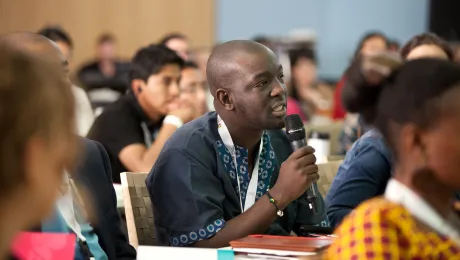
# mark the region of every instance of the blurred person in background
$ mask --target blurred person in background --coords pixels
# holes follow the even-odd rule
[[[206,96],[208,90],[206,82],[204,76],[198,66],[198,65],[190,61],[186,61],[182,69],[180,83],[179,85],[181,93],[181,99],[194,106],[196,114],[193,118],[197,118],[208,112]]]
[[[318,84],[317,77],[317,62],[313,50],[305,48],[290,50],[289,53],[291,72],[291,78],[289,86],[288,109],[287,114],[299,114],[303,120],[313,123],[312,120],[321,117],[329,118],[332,102],[332,90],[327,87]]]
[[[110,89],[116,93],[123,94],[127,91],[128,79],[129,64],[118,60],[116,53],[116,40],[114,36],[110,34],[103,34],[99,36],[96,45],[96,60],[84,65],[77,73],[78,80],[83,84],[87,91],[90,91],[98,89]]]
[[[337,238],[327,251],[326,259],[460,259],[460,215],[454,210],[453,203],[456,191],[460,190],[459,165],[460,151],[460,90],[460,65],[444,59],[430,57],[409,61],[396,69],[392,74],[388,69],[385,78],[381,73],[377,84],[375,75],[370,78],[373,84],[366,86],[374,89],[363,92],[362,96],[374,102],[361,102],[352,104],[356,110],[366,114],[365,121],[374,126],[383,136],[393,157],[392,175],[387,184],[383,196],[366,201],[351,213],[336,230]]]
[[[163,45],[176,52],[184,61],[188,61],[190,58],[190,45],[189,40],[185,35],[178,33],[173,33],[167,35],[162,38],[159,42],[160,45]]]
[[[401,48],[399,41],[395,39],[391,40],[389,40],[389,48],[388,48],[389,50],[395,52],[399,52],[400,50],[400,46]]]
[[[376,128],[368,127],[368,131],[355,142],[338,171],[328,192],[326,199],[328,215],[332,226],[337,226],[342,220],[347,215],[363,201],[383,194],[388,182],[392,175],[393,156],[382,134]],[[358,57],[348,70],[346,74],[347,80],[343,90],[343,97],[344,105],[350,112],[358,112],[357,107],[361,104],[375,104],[375,99],[369,98],[369,93],[380,91],[374,85],[380,84],[380,80],[392,70],[397,68],[401,62],[401,58],[393,53],[380,53],[366,56]],[[405,44],[401,50],[401,56],[405,61],[419,58],[434,58],[446,60],[453,60],[453,52],[448,43],[433,34],[425,33],[415,36]],[[362,111],[360,119],[365,120],[376,112],[369,105],[370,109]]]
[[[33,231],[37,232],[60,233],[68,233],[77,235],[75,259],[88,259],[92,257],[96,260],[117,259],[135,259],[137,253],[128,243],[125,236],[121,230],[119,217],[116,205],[116,197],[111,179],[110,162],[104,148],[98,143],[85,139],[79,139],[79,157],[75,168],[69,167],[63,170],[64,176],[60,191],[61,193],[56,202],[53,214],[48,219],[43,219],[41,225]],[[49,57],[63,71],[68,71],[67,62],[55,43],[40,35],[31,33],[18,33],[5,36],[7,40],[22,50],[32,52],[37,55]],[[46,245],[42,245],[42,249],[45,250]]]
[[[333,109],[333,119],[338,120],[344,120],[343,124],[343,128],[340,134],[339,141],[340,150],[339,155],[345,155],[352,146],[353,144],[365,130],[365,126],[360,118],[358,114],[347,113],[342,104],[342,92],[346,80],[346,76],[342,76],[336,87],[334,94]],[[389,43],[385,35],[379,32],[369,32],[360,41],[353,57],[353,60],[360,56],[369,56],[389,49]]]
[[[39,55],[35,53],[18,47],[18,42],[10,40],[10,35],[0,36],[0,144],[1,148],[0,169],[0,259],[7,257],[11,241],[18,231],[32,228],[51,213],[52,207],[59,193],[65,168],[72,167],[74,163],[77,138],[74,133],[75,129],[74,101],[70,86],[60,60],[50,55]],[[27,34],[19,39],[24,44],[24,40],[29,39]]]
[[[354,59],[359,55],[364,55],[364,56],[380,52],[388,49],[389,45],[388,39],[383,33],[377,32],[367,32],[362,38],[358,44],[358,46],[354,53],[353,58]],[[342,89],[346,78],[342,76],[341,80],[338,83],[335,90],[334,95],[333,112],[332,116],[334,120],[344,119],[347,113],[342,104]]]
[[[184,100],[180,100],[180,86],[181,71],[184,62],[175,52],[162,45],[150,45],[137,51],[131,62],[130,82],[130,91],[116,102],[109,105],[95,121],[89,133],[88,138],[98,141],[106,148],[110,158],[114,183],[120,183],[120,172],[148,172],[155,162],[164,144],[175,131],[185,123],[195,118],[197,114],[193,105]]]
[[[86,93],[84,90],[72,84],[72,90],[76,103],[76,109],[77,131],[79,135],[84,137],[88,132],[94,120],[94,114],[90,102]],[[58,27],[46,27],[37,32],[40,34],[56,43],[56,44],[67,61],[70,67],[72,60],[73,42],[69,35],[62,28]]]

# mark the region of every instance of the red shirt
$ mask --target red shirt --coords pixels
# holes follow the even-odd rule
[[[345,118],[346,114],[347,113],[342,104],[342,90],[344,86],[345,82],[345,76],[342,76],[341,80],[337,83],[333,99],[333,105],[332,118],[335,120],[340,120]]]

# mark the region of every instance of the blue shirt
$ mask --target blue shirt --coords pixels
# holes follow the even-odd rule
[[[347,153],[345,158],[336,175],[326,196],[327,215],[332,227],[337,226],[342,220],[346,216],[361,203],[366,200],[383,194],[385,190],[387,183],[391,176],[391,170],[392,162],[391,153],[381,133],[374,129],[367,132],[353,144],[352,148]]]
[[[226,222],[241,214],[238,186],[239,181],[243,201],[246,196],[249,179],[247,158],[248,154],[247,149],[236,146],[236,150],[238,169],[236,169],[230,154],[223,144],[217,129],[217,116],[216,112],[210,112],[198,119],[186,124],[173,134],[165,144],[155,164],[146,180],[147,187],[151,198],[154,211],[157,243],[163,246],[186,246],[202,240],[211,238],[225,226]],[[283,131],[279,130],[265,132],[262,138],[263,147],[259,162],[259,178],[256,199],[260,198],[266,193],[267,189],[275,184],[279,173],[280,166],[293,151]],[[308,203],[300,199],[293,201],[284,211],[284,216],[276,220],[265,233],[276,235],[288,235],[297,223],[306,226],[327,225],[323,198],[318,195],[316,203],[319,214],[313,215],[308,207]],[[238,170],[239,180],[235,175]]]
[[[86,239],[87,244],[92,254],[96,260],[108,260],[108,257],[99,244],[97,235],[89,223],[80,223],[81,231],[82,234]],[[42,223],[42,232],[57,233],[73,233],[65,221],[58,209],[55,209],[52,216],[47,220]],[[84,260],[85,258],[81,251],[78,241],[75,246],[76,246],[75,256],[75,260]]]

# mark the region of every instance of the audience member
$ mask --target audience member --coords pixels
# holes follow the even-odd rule
[[[210,112],[204,116],[185,125],[174,134],[165,145],[146,181],[149,193],[153,204],[158,244],[165,246],[188,246],[218,248],[229,245],[230,241],[252,234],[263,233],[282,235],[289,235],[291,231],[298,232],[298,225],[327,225],[322,197],[318,195],[317,202],[318,212],[314,215],[302,195],[312,182],[317,181],[319,177],[312,147],[305,147],[292,153],[290,144],[282,130],[286,113],[286,89],[283,79],[283,70],[273,52],[263,45],[250,41],[232,41],[216,46],[207,64],[207,78],[214,100],[216,112]]]
[[[396,52],[400,52],[400,44],[398,40],[394,39],[390,40],[389,41],[389,48],[387,48],[391,51]]]
[[[163,45],[176,52],[184,61],[188,61],[190,57],[190,46],[188,38],[185,35],[177,33],[173,33],[165,36],[160,40],[159,45]]]
[[[89,100],[87,95],[84,90],[72,84],[72,90],[76,104],[75,110],[76,108],[77,131],[80,136],[86,136],[94,120],[94,114]],[[55,42],[58,47],[63,55],[65,60],[70,64],[71,62],[73,47],[73,43],[69,35],[62,29],[58,27],[46,27],[39,31],[39,35],[40,34]]]
[[[313,50],[304,48],[291,50],[289,53],[291,72],[291,78],[289,86],[289,90],[290,94],[288,98],[288,114],[299,114],[304,120],[308,120],[310,122],[315,121],[316,118],[324,116],[330,117],[331,104],[332,100],[327,100],[327,97],[331,95],[327,92],[333,92],[323,85],[319,85],[317,81],[317,62]]]
[[[338,225],[341,221],[347,215],[363,201],[383,194],[388,182],[392,175],[392,155],[382,135],[378,130],[371,127],[369,131],[359,138],[347,154],[334,179],[326,198],[328,216],[332,226]],[[373,109],[371,105],[377,101],[368,97],[379,91],[366,81],[364,76],[378,73],[382,79],[384,75],[377,71],[389,73],[399,62],[400,58],[382,53],[377,55],[371,55],[368,61],[373,61],[372,57],[381,56],[380,60],[376,58],[373,66],[363,66],[365,57],[359,58],[352,64],[346,75],[348,80],[344,87],[343,92],[344,105],[350,112],[357,112],[355,105],[367,104]],[[401,55],[405,59],[429,57],[452,60],[452,52],[446,42],[432,34],[423,34],[413,37],[401,50]],[[362,118],[373,117],[374,111],[362,111]],[[380,63],[387,67],[374,72],[373,68],[378,67]]]
[[[194,118],[197,118],[208,112],[207,105],[206,95],[208,91],[206,83],[204,77],[199,68],[195,63],[189,61],[184,63],[181,74],[181,79],[179,84],[181,93],[181,99],[194,106],[196,114]]]
[[[96,48],[96,60],[85,65],[78,71],[77,76],[79,80],[85,87],[89,91],[97,89],[110,89],[118,93],[123,94],[126,92],[128,84],[128,76],[129,64],[118,60],[116,56],[116,38],[110,34],[103,34],[98,37]]]
[[[421,59],[408,62],[380,84],[373,85],[381,91],[367,92],[368,98],[377,102],[354,104],[355,109],[365,111],[370,109],[376,112],[366,117],[367,122],[372,123],[384,137],[394,159],[393,175],[389,181],[383,197],[373,199],[363,203],[346,218],[337,230],[337,240],[329,249],[326,259],[453,259],[460,258],[460,247],[458,243],[460,236],[460,218],[451,205],[455,191],[460,189],[459,169],[460,143],[460,109],[458,100],[460,99],[460,66],[449,61],[438,59]]]
[[[8,34],[0,37],[0,143],[1,147],[0,170],[0,259],[7,257],[11,241],[18,231],[31,228],[36,225],[51,212],[52,206],[58,194],[58,190],[61,185],[64,169],[73,165],[75,154],[77,138],[74,134],[74,102],[70,86],[61,66],[56,66],[55,56],[36,54],[18,47],[18,42],[10,39],[15,36],[23,45],[33,43],[43,37],[29,33]]]
[[[147,172],[151,169],[166,141],[181,126],[195,117],[196,113],[193,106],[183,101],[178,105],[180,92],[179,85],[183,60],[173,51],[163,46],[151,45],[139,50],[132,60],[132,66],[130,74],[131,82],[131,90],[116,102],[108,106],[104,111],[95,121],[88,137],[101,143],[106,148],[110,158],[114,183],[120,183],[120,173],[125,171],[136,172]]]
[[[43,221],[40,227],[36,231],[59,233],[73,233],[77,235],[76,254],[75,259],[88,259],[93,256],[95,260],[114,259],[135,259],[136,255],[135,250],[128,244],[125,236],[122,232],[120,226],[120,219],[117,211],[115,194],[111,179],[111,173],[107,154],[101,145],[85,139],[79,141],[83,149],[83,158],[77,162],[77,169],[68,168],[61,189],[62,196],[58,199],[52,217]],[[60,67],[62,71],[67,71],[67,62],[55,44],[46,38],[39,35],[30,34],[28,39],[22,34],[12,34],[8,39],[22,49],[42,55],[53,57],[53,61]],[[91,219],[87,216],[94,214]]]
[[[354,59],[359,55],[365,55],[363,56],[369,55],[383,51],[388,49],[388,41],[385,35],[379,32],[370,32],[365,35],[361,39],[355,52],[353,58]],[[334,94],[333,113],[333,119],[343,119],[347,112],[344,108],[342,104],[342,89],[345,82],[345,77],[342,77],[338,83]]]

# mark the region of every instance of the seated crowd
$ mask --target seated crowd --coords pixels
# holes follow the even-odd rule
[[[449,45],[434,34],[418,34],[402,47],[398,54],[386,36],[380,33],[370,33],[363,38],[337,89],[340,102],[332,103],[333,91],[316,79],[316,58],[311,51],[304,49],[290,51],[291,78],[285,78],[282,63],[271,47],[250,40],[234,40],[215,46],[206,62],[205,75],[201,63],[194,62],[187,36],[171,33],[158,43],[139,48],[129,63],[117,59],[114,53],[115,38],[109,34],[101,36],[97,43],[98,56],[96,60],[83,66],[75,76],[90,94],[73,84],[68,68],[74,46],[70,36],[59,27],[48,27],[36,33],[28,32],[0,35],[0,140],[1,149],[0,190],[0,259],[16,259],[10,245],[17,233],[23,231],[72,234],[76,236],[75,259],[136,259],[136,250],[128,242],[123,218],[119,215],[114,184],[121,184],[121,172],[149,172],[145,181],[152,204],[157,245],[214,248],[227,247],[231,241],[253,234],[291,236],[322,228],[335,229],[337,238],[324,255],[325,259],[409,259],[460,256],[460,218],[453,203],[460,198],[460,180],[457,176],[460,131],[459,108],[460,65],[454,64],[454,54]],[[314,149],[308,145],[295,151],[283,130],[287,114],[298,114],[307,122],[313,123],[331,117],[342,119],[341,107],[352,113],[341,138],[345,157],[324,200],[314,184],[320,177]],[[116,101],[105,104],[96,117],[93,110],[100,105],[89,101],[103,88],[116,92]],[[305,191],[310,187],[316,188],[315,211],[311,207]],[[213,101],[213,112],[207,105],[209,94]]]

